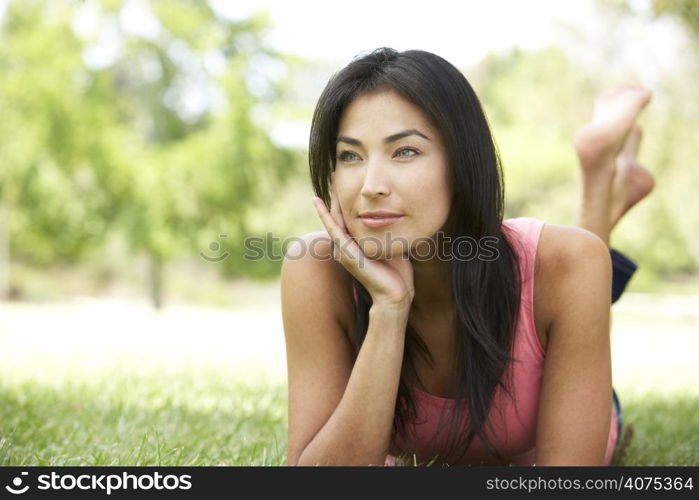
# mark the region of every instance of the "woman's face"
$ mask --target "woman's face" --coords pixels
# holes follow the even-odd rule
[[[333,181],[347,228],[367,257],[384,259],[410,251],[412,257],[417,244],[435,236],[448,220],[452,197],[446,153],[439,133],[431,125],[421,110],[392,90],[358,96],[349,104],[340,120],[336,149],[336,166]],[[401,215],[393,222],[366,219],[360,215],[371,211],[387,211]],[[424,254],[424,250],[418,246],[418,252]]]

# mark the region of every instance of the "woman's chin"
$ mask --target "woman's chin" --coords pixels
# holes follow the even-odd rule
[[[386,260],[392,258],[396,258],[406,253],[406,249],[401,247],[401,245],[394,245],[389,247],[370,241],[360,245],[360,248],[366,257],[373,260]]]

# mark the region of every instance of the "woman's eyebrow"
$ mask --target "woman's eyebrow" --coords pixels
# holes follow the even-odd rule
[[[430,138],[416,129],[409,129],[389,136],[383,139],[383,143],[387,144],[391,143],[408,136],[415,135],[422,137],[427,140],[431,140]],[[336,143],[343,142],[353,145],[358,146],[363,146],[362,142],[357,139],[344,136],[338,136]]]

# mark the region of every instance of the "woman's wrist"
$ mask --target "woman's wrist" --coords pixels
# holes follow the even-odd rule
[[[407,318],[409,316],[410,306],[410,302],[374,302],[370,308],[369,313],[370,317],[380,317],[403,318]]]
[[[402,306],[385,304],[373,304],[369,311],[369,325],[366,336],[377,335],[382,338],[393,338],[400,342],[404,341],[409,315],[409,307],[407,308]]]

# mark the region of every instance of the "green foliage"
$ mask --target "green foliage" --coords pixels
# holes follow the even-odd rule
[[[657,18],[668,16],[674,17],[684,24],[691,35],[699,37],[699,4],[694,0],[651,0],[648,5],[643,2],[635,2],[631,0],[596,0],[599,4],[624,15],[628,15],[635,11],[648,9],[653,16]]]
[[[159,267],[176,258],[194,258],[216,241],[231,255],[216,266],[226,276],[274,277],[279,273],[280,259],[246,260],[245,237],[266,238],[269,231],[281,239],[322,227],[309,201],[306,151],[287,151],[272,144],[266,124],[254,117],[274,115],[297,119],[311,118],[304,89],[294,88],[289,77],[265,77],[265,68],[292,68],[305,63],[270,50],[262,41],[269,19],[263,15],[236,22],[219,17],[205,1],[147,1],[156,29],[142,34],[121,17],[125,5],[113,0],[82,2],[9,1],[0,33],[0,211],[9,214],[9,228],[0,219],[0,245],[9,238],[12,259],[24,265],[46,267],[61,263],[79,263],[99,254],[114,237],[125,240],[133,254],[147,254]],[[585,74],[557,48],[530,52],[516,51],[488,57],[477,67],[466,72],[484,103],[502,156],[506,176],[507,216],[530,215],[555,223],[575,223],[580,179],[571,142],[574,129],[589,119],[594,96],[601,90],[599,75]],[[664,79],[642,121],[645,133],[641,159],[656,176],[656,192],[623,220],[613,243],[639,261],[648,278],[699,270],[699,227],[691,216],[699,175],[692,166],[699,155],[694,137],[699,110],[689,76],[678,70],[675,80]],[[694,2],[656,0],[653,5],[657,15],[676,15],[696,32],[696,7]],[[88,12],[87,28],[77,21]],[[607,5],[626,6],[621,0]]]
[[[507,215],[513,217],[526,215],[548,219],[554,216],[572,217],[574,209],[569,203],[570,193],[578,184],[578,173],[574,167],[575,159],[571,138],[574,129],[589,118],[591,101],[593,94],[592,84],[572,66],[559,50],[550,48],[532,54],[516,50],[501,56],[490,55],[468,76],[472,81],[488,115],[500,152],[506,179]]]
[[[261,64],[283,64],[281,56],[268,49],[261,39],[268,20],[264,16],[234,22],[217,16],[205,1],[149,2],[157,29],[151,34],[135,32],[120,15],[124,9],[119,3],[95,0],[87,4],[10,1],[0,33],[0,136],[0,205],[10,208],[9,236],[13,259],[45,267],[61,261],[77,262],[99,249],[111,233],[122,233],[135,253],[147,253],[160,263],[176,257],[198,255],[202,240],[224,232],[233,241],[243,240],[250,209],[262,202],[262,186],[283,186],[293,169],[293,154],[275,146],[253,116],[258,108],[271,107],[283,97],[285,83],[259,76]],[[247,268],[242,260],[229,259],[222,268],[230,275],[244,274]],[[105,44],[104,31],[114,34],[108,44],[115,56],[94,57],[95,48]],[[91,27],[76,28],[80,15],[90,15]]]
[[[653,0],[653,10],[659,15],[668,14],[678,17],[688,28],[695,36],[699,37],[699,4],[694,0]]]
[[[466,72],[482,100],[501,154],[505,176],[506,196],[506,217],[533,216],[557,224],[575,224],[580,196],[580,173],[572,143],[573,131],[590,119],[595,96],[601,89],[591,75],[585,75],[557,49],[549,48],[534,52],[513,51],[503,55],[491,55],[471,72]],[[639,262],[646,283],[666,276],[699,271],[699,232],[696,217],[686,215],[697,212],[695,194],[699,181],[699,170],[688,168],[699,154],[693,135],[699,118],[699,109],[694,100],[680,91],[681,87],[670,81],[665,88],[655,89],[655,99],[640,119],[644,137],[639,159],[655,175],[656,190],[624,219],[613,234],[612,244]]]
[[[40,6],[34,3],[10,3],[0,38],[0,56],[2,68],[0,82],[0,109],[5,119],[0,126],[0,175],[1,203],[12,208],[11,237],[13,252],[20,257],[44,263],[63,258],[77,258],[89,247],[99,242],[106,226],[114,215],[114,208],[102,185],[106,172],[99,156],[101,136],[93,134],[104,124],[104,104],[102,98],[88,91],[87,75],[80,59],[79,45],[66,24],[55,19],[49,23],[41,13]],[[46,64],[47,54],[52,54],[51,64]],[[45,22],[44,26],[39,25],[37,20]]]

